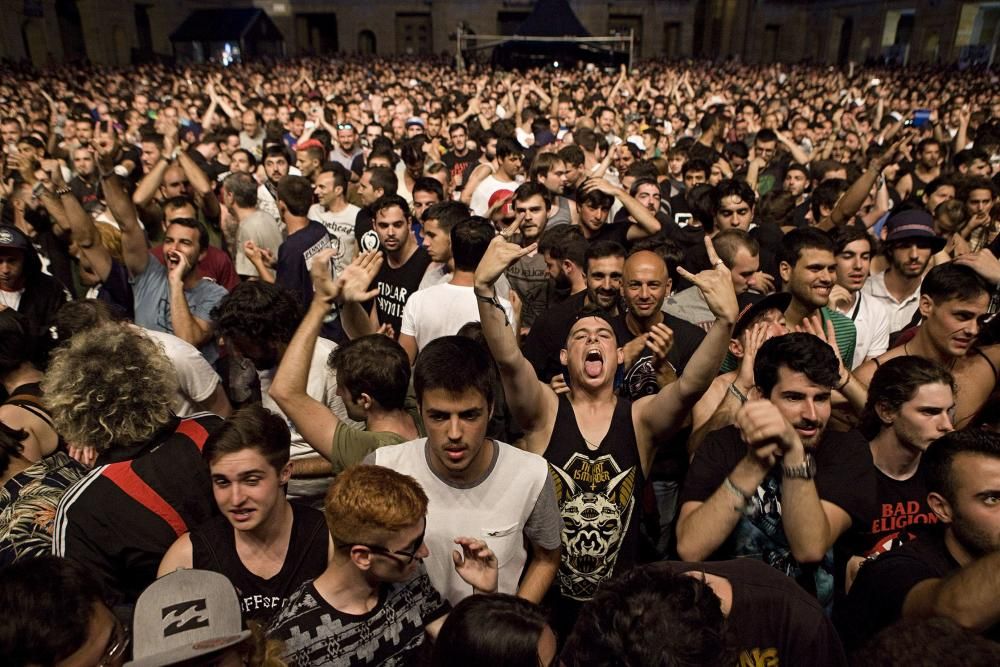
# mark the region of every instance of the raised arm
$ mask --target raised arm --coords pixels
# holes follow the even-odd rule
[[[103,131],[99,125],[95,128],[94,141],[98,155],[98,164],[102,175],[101,180],[106,202],[112,215],[119,225],[122,233],[122,249],[125,265],[131,275],[136,276],[145,271],[149,260],[149,252],[145,233],[139,224],[135,208],[119,177],[113,173],[114,163],[114,156],[117,151],[117,142],[112,128]]]
[[[540,429],[555,407],[556,399],[548,387],[537,379],[533,368],[519,349],[513,323],[509,321],[496,295],[495,283],[507,268],[536,248],[536,243],[523,248],[508,241],[520,226],[524,218],[520,212],[512,225],[492,240],[475,273],[474,285],[484,337],[498,366],[509,406],[516,421],[526,432]]]
[[[305,316],[297,329],[282,358],[268,393],[292,422],[308,444],[328,460],[332,459],[334,434],[341,421],[326,405],[308,395],[307,390],[309,372],[316,342],[325,318],[331,307],[341,296],[344,291],[366,290],[382,261],[381,253],[365,253],[358,256],[336,281],[331,276],[330,263],[334,250],[326,249],[317,254],[310,270],[315,294]],[[370,298],[376,294],[372,291],[364,295]]]
[[[716,376],[726,354],[733,327],[738,314],[738,306],[729,270],[716,254],[710,238],[705,236],[705,246],[713,268],[694,275],[679,267],[682,275],[698,287],[715,317],[715,322],[692,356],[680,378],[662,389],[655,395],[641,399],[635,405],[638,426],[643,430],[640,440],[640,455],[650,461],[654,445],[679,427],[697,401],[709,387]]]
[[[662,229],[659,221],[649,210],[622,188],[615,187],[604,178],[588,178],[584,185],[584,192],[598,190],[611,195],[620,201],[630,216],[634,219],[636,224],[630,225],[627,231],[627,237],[630,241],[648,237],[657,233]]]
[[[897,151],[912,138],[912,135],[907,135],[893,144],[881,155],[872,159],[866,171],[851,185],[838,202],[828,218],[823,219],[818,226],[824,230],[829,230],[841,225],[848,223],[862,206],[876,180],[883,170],[891,161]]]
[[[179,163],[188,178],[195,193],[201,200],[201,207],[207,218],[217,222],[221,213],[219,202],[215,194],[210,180],[207,175],[194,161],[186,151],[182,150],[178,154]]]

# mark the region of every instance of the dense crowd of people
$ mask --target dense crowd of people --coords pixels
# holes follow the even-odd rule
[[[0,484],[0,656],[13,665],[402,665],[986,665],[1000,662],[1000,426],[995,395],[1000,374],[1000,98],[996,70],[644,62],[631,71],[586,65],[515,72],[438,60],[351,58],[182,67],[0,69]]]

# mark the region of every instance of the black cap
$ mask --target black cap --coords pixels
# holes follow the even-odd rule
[[[766,296],[751,292],[746,292],[738,296],[738,303],[740,307],[740,311],[733,329],[732,338],[738,338],[746,327],[760,314],[765,311],[775,309],[783,313],[789,306],[792,300],[792,294],[785,292],[774,293]]]

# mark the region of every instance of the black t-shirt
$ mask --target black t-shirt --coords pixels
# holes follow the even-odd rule
[[[525,338],[523,346],[523,354],[532,365],[539,379],[544,382],[549,382],[553,376],[563,373],[563,368],[559,358],[559,353],[566,345],[566,341],[571,327],[581,309],[586,305],[588,292],[584,290],[570,296],[564,301],[544,311],[534,322],[529,333]],[[613,322],[619,346],[624,345],[630,335],[617,317]]]
[[[732,586],[732,604],[728,617],[729,639],[739,651],[738,665],[809,665],[819,667],[847,666],[847,660],[839,637],[832,622],[827,618],[817,601],[788,578],[779,574],[762,562],[748,559],[737,559],[727,561],[700,563],[665,562],[654,566],[668,568],[676,572],[703,572],[725,578]]]
[[[455,186],[455,191],[461,191],[464,187],[466,179],[471,170],[480,159],[483,154],[478,150],[470,150],[463,156],[459,157],[452,151],[445,153],[442,157],[442,162],[449,168],[452,182]]]
[[[308,307],[313,297],[313,289],[309,270],[314,256],[324,249],[330,247],[329,233],[324,225],[316,221],[310,220],[307,226],[288,236],[278,249],[275,283],[296,295],[303,307]]]
[[[900,619],[906,597],[915,586],[925,580],[944,578],[961,567],[948,551],[944,539],[946,527],[939,526],[920,537],[863,564],[846,599],[835,607],[834,619],[846,647],[850,651],[858,647],[880,630]],[[995,635],[998,628],[994,627],[990,634]]]
[[[667,355],[667,360],[674,369],[679,378],[687,364],[707,333],[699,327],[667,313],[663,313],[663,323],[674,332],[673,344]],[[659,389],[653,364],[653,352],[645,346],[639,356],[625,372],[623,385],[620,393],[633,401],[645,396],[655,394]],[[626,339],[619,339],[619,346],[623,346],[635,338],[627,326],[624,312],[617,318],[620,328],[627,332]]]
[[[806,590],[815,594],[825,607],[832,601],[835,588],[833,548],[818,564],[801,565],[795,560],[782,526],[781,499],[781,467],[776,465],[754,492],[750,505],[728,537],[712,556],[713,560],[740,557],[760,559],[798,581]],[[837,506],[849,514],[853,525],[839,539],[850,541],[863,526],[864,519],[871,516],[876,494],[875,469],[867,441],[857,431],[835,432],[827,430],[818,446],[812,450],[817,466],[815,484],[820,498]],[[709,434],[695,455],[684,481],[679,502],[704,502],[715,492],[747,452],[747,447],[734,425]]]
[[[874,556],[885,552],[915,538],[917,534],[928,526],[938,524],[938,519],[927,502],[928,491],[922,469],[918,468],[915,474],[908,480],[894,480],[876,468],[877,498],[874,514],[862,526],[863,530],[858,534],[859,541],[857,555]]]
[[[244,621],[256,620],[265,623],[278,613],[293,592],[307,581],[314,579],[324,572],[327,566],[329,535],[323,512],[291,502],[293,517],[292,529],[285,559],[279,572],[269,579],[265,579],[248,570],[238,555],[235,540],[235,531],[227,518],[220,515],[191,531],[192,565],[195,569],[206,569],[224,574],[233,584],[239,598]]]
[[[608,222],[601,226],[592,236],[587,239],[591,245],[600,241],[613,241],[618,243],[627,249],[631,244],[627,237],[629,226],[635,223],[625,222]]]
[[[412,294],[417,290],[430,262],[430,257],[424,248],[419,247],[403,265],[393,269],[386,258],[372,286],[378,288],[380,295],[374,300],[379,324],[391,324],[397,338],[400,332],[404,306]]]

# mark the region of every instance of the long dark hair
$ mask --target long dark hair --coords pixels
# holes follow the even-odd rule
[[[889,360],[882,364],[875,373],[870,383],[867,402],[863,411],[860,430],[870,440],[879,433],[883,425],[876,409],[879,405],[885,410],[896,412],[908,401],[912,399],[920,387],[930,384],[945,384],[955,393],[956,389],[953,376],[948,370],[935,362],[916,356],[900,356]]]

